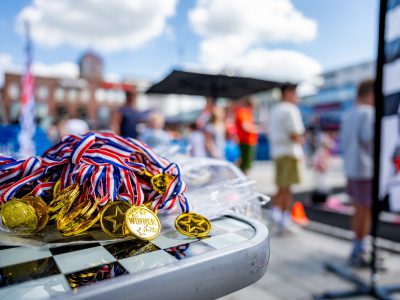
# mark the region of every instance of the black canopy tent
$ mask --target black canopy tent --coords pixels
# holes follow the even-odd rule
[[[164,94],[181,94],[202,96],[214,98],[215,99],[220,97],[232,99],[238,99],[245,96],[264,91],[270,90],[281,85],[279,82],[263,80],[252,78],[233,76],[207,74],[173,70],[171,73],[162,80],[149,88],[145,93]]]

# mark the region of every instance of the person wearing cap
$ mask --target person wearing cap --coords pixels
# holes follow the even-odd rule
[[[271,146],[271,156],[275,163],[275,182],[277,186],[277,193],[273,198],[270,219],[271,225],[278,225],[280,230],[287,230],[291,224],[289,209],[292,201],[292,194],[291,189],[292,185],[300,183],[300,168],[299,163],[303,156],[303,147],[305,130],[301,115],[298,106],[298,98],[295,84],[286,83],[281,86],[281,99],[272,109],[270,114],[269,135]]]

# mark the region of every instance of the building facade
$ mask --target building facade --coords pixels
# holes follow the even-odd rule
[[[341,117],[344,111],[353,106],[355,102],[356,94],[358,85],[362,80],[375,77],[375,62],[367,62],[343,68],[323,73],[321,76],[323,80],[323,84],[319,88],[317,92],[313,95],[302,98],[300,106],[306,125],[314,125],[319,127],[323,130],[336,130],[339,128]]]
[[[83,55],[79,62],[81,74],[79,78],[62,78],[35,76],[35,99],[36,117],[39,123],[45,124],[51,122],[56,122],[64,118],[80,118],[88,121],[92,128],[106,128],[109,126],[112,112],[124,103],[126,90],[136,93],[136,88],[135,84],[127,82],[115,83],[106,81],[102,79],[102,71],[103,67],[101,59],[91,52]],[[2,90],[3,113],[6,123],[17,123],[20,109],[20,97],[22,88],[21,83],[21,74],[13,73],[5,73],[4,84]]]

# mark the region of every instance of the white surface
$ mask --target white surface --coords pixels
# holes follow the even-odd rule
[[[237,234],[232,233],[228,233],[226,234],[225,234],[209,238],[209,239],[204,240],[204,244],[205,243],[216,248],[216,249],[220,249],[232,246],[233,245],[248,240],[247,238],[240,236]]]
[[[213,223],[213,227],[220,228],[229,232],[234,232],[240,230],[247,229],[243,226],[244,224],[243,223],[233,219],[230,219],[228,220],[214,221]],[[246,224],[250,230],[251,229],[253,228],[251,226]]]
[[[29,252],[22,248],[9,248],[1,251],[0,262],[0,267],[8,266],[30,261],[36,260],[53,256],[49,250],[41,248],[31,248]]]
[[[397,7],[391,10],[387,13],[386,20],[386,24],[385,41],[388,42],[394,41],[395,39],[400,38],[400,6],[397,6]]]
[[[387,96],[395,93],[400,91],[400,59],[398,59],[390,63],[384,65],[383,70],[383,88],[382,86],[384,96]]]
[[[382,118],[381,139],[380,167],[379,196],[381,200],[388,193],[390,184],[394,178],[394,168],[391,159],[398,140],[399,117],[397,114],[392,116],[387,116]]]
[[[192,239],[183,235],[182,235],[175,231],[170,231],[158,236],[158,237],[153,240],[152,239],[152,243],[159,247],[163,249],[176,246],[183,244],[192,242],[198,240],[196,239]]]
[[[151,269],[159,267],[176,261],[177,260],[163,250],[151,252],[139,256],[135,256],[119,260],[120,264],[129,272],[134,273]]]
[[[0,299],[13,299],[17,300],[30,299],[28,300],[36,299],[40,299],[52,297],[63,294],[71,289],[63,275],[55,275],[47,277],[38,279],[34,281],[28,281],[17,285],[13,285],[0,289]]]
[[[116,260],[105,248],[98,246],[100,247],[95,247],[77,251],[74,252],[74,256],[72,256],[68,253],[64,253],[59,255],[55,255],[54,258],[60,268],[60,271],[65,274],[68,273],[72,273],[72,272],[109,263],[116,261]]]

